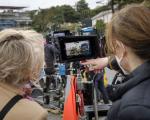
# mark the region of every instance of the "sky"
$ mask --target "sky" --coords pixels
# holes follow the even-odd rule
[[[6,6],[25,6],[29,8],[26,8],[31,10],[41,8],[41,9],[44,8],[48,8],[52,6],[62,5],[66,4],[70,5],[74,7],[75,3],[79,1],[77,0],[0,0],[0,5],[3,6],[3,5]],[[93,9],[94,8],[99,5],[105,4],[107,0],[86,0],[86,1],[89,5],[89,7]],[[103,2],[101,4],[99,3],[100,4],[95,3],[99,1]]]

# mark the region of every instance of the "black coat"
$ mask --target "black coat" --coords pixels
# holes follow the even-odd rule
[[[45,56],[45,60],[46,66],[50,68],[54,67],[54,63],[56,62],[56,55],[60,54],[59,53],[58,49],[52,44],[45,44],[44,48]]]
[[[110,120],[150,120],[150,62],[145,62],[144,64],[140,66],[130,74],[124,83],[117,86],[114,90],[113,96],[115,100],[112,107],[108,112],[107,119]]]

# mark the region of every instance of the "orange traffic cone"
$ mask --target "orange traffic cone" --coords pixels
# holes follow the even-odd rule
[[[76,109],[76,97],[75,88],[76,90],[75,85],[76,77],[74,76],[72,76],[70,82],[70,86],[68,90],[67,89],[68,93],[68,94],[65,101],[64,105],[63,120],[78,120],[78,115]]]

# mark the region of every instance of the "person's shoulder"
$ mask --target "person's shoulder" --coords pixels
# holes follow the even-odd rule
[[[19,101],[16,107],[16,110],[18,107],[18,110],[21,109],[23,110],[18,112],[21,114],[27,113],[25,114],[29,117],[27,118],[32,118],[34,120],[46,120],[48,115],[47,111],[43,108],[37,103],[33,101],[31,101],[27,99],[23,99]]]
[[[150,89],[149,85],[150,87],[150,81],[149,79],[147,80],[142,82],[127,92],[122,98],[120,102],[120,107],[118,115],[119,116],[119,120],[138,120],[136,119],[145,120],[149,120],[150,118],[149,114],[150,112],[150,98],[149,93]]]
[[[150,98],[149,94],[150,88],[150,80],[148,79],[144,81],[135,86],[127,91],[120,99],[113,103],[113,105],[111,109],[109,110],[108,115],[109,120],[111,120],[113,118],[120,120],[138,120],[136,119],[145,120],[150,120],[150,115],[149,117],[150,109]],[[117,118],[118,117],[120,118]]]
[[[141,105],[129,105],[131,106],[126,106],[126,107],[120,110],[117,116],[118,116],[118,120],[150,120],[150,114],[149,116],[150,110],[148,107]]]
[[[149,79],[147,80],[142,82],[133,88],[128,91],[126,91],[128,92],[124,94],[121,100],[121,107],[123,108],[127,106],[137,105],[146,106],[150,107],[150,101],[149,103],[150,98],[149,93],[150,89],[149,85],[150,87],[150,81]]]
[[[23,99],[19,101],[18,104],[20,104],[24,106],[24,107],[28,107],[27,108],[32,106],[32,108],[38,108],[40,110],[44,109],[36,102],[31,100],[25,99]]]

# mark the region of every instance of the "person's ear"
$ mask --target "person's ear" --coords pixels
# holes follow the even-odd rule
[[[117,58],[122,58],[125,50],[124,51],[124,46],[121,44],[122,43],[116,40],[115,45],[115,55],[119,57]]]

